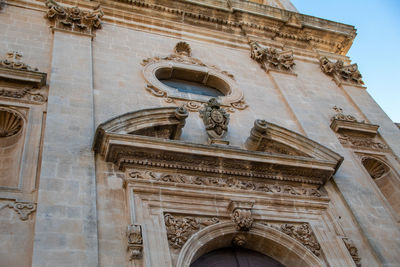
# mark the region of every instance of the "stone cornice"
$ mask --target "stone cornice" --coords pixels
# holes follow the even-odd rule
[[[281,39],[287,42],[288,46],[313,48],[330,53],[345,55],[350,48],[357,31],[353,26],[347,25],[272,7],[243,1],[231,1],[231,7],[224,1],[220,0],[196,2],[198,1],[156,1],[122,0],[101,0],[101,4],[106,15],[103,20],[117,22],[109,17],[118,17],[125,12],[136,14],[131,16],[121,16],[125,19],[135,20],[140,17],[142,23],[148,16],[148,23],[163,27],[178,27],[183,24],[194,25],[200,28],[210,29],[227,33],[236,39],[242,38],[241,33],[243,29],[251,36],[257,39],[265,37],[272,39]],[[169,23],[161,23],[167,19]],[[218,38],[226,38],[222,36]]]

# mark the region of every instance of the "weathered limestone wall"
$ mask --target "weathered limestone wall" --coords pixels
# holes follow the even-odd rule
[[[39,187],[38,206],[33,257],[33,266],[94,266],[98,265],[96,200],[94,159],[91,144],[94,132],[93,119],[92,55],[91,37],[56,31],[54,31],[53,42],[50,81],[50,90],[44,143],[41,179]]]
[[[0,107],[13,109],[21,113],[24,119],[22,134],[17,141],[18,150],[17,157],[12,159],[14,163],[18,163],[12,177],[6,175],[3,171],[12,165],[9,161],[4,163],[0,175],[5,174],[8,181],[0,180],[0,266],[31,266],[35,223],[35,211],[28,213],[26,218],[22,217],[18,212],[9,206],[18,202],[31,203],[35,206],[37,195],[37,187],[39,183],[40,165],[40,144],[46,109],[46,103],[36,103],[4,97],[0,97]],[[1,6],[4,8],[0,12],[0,58],[4,59],[7,52],[16,51],[22,53],[22,61],[31,66],[36,67],[42,72],[48,73],[50,69],[51,35],[43,17],[43,12],[26,8],[22,8],[9,4]],[[8,146],[3,155],[10,156]]]

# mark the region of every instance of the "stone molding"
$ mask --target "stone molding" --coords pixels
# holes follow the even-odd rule
[[[0,61],[0,97],[4,97],[37,103],[43,103],[47,101],[46,93],[40,89],[46,85],[47,74],[39,72],[37,68],[34,68],[21,61],[22,57],[22,54],[18,52],[13,51],[6,54],[6,58]]]
[[[231,201],[228,206],[228,210],[231,214],[231,218],[232,220],[235,224],[238,231],[249,231],[251,228],[254,220],[251,213],[251,210],[254,204],[254,201],[242,202],[244,201]]]
[[[270,226],[259,223],[254,223],[252,228],[247,232],[242,232],[247,239],[246,248],[252,249],[268,255],[267,251],[259,251],[262,249],[273,247],[286,253],[281,253],[277,254],[275,259],[287,266],[326,266],[321,259],[320,259],[302,244],[294,238]],[[185,243],[182,247],[179,253],[176,266],[178,267],[189,266],[197,257],[202,256],[197,253],[205,254],[210,251],[226,246],[230,245],[237,234],[236,225],[232,222],[221,222],[204,228],[193,234]],[[260,247],[260,242],[269,245]],[[292,257],[286,257],[289,252]],[[207,248],[205,251],[203,248]],[[213,241],[218,240],[218,242]]]
[[[341,144],[355,148],[378,150],[389,150],[389,148],[380,138],[378,134],[378,130],[379,126],[377,125],[367,123],[364,121],[358,121],[354,116],[350,115],[345,115],[342,108],[335,106],[332,108],[335,110],[336,114],[331,118],[331,122],[330,126],[332,130],[336,132],[338,138]]]
[[[332,77],[335,82],[339,85],[344,84],[361,86],[365,84],[362,80],[362,76],[359,71],[357,64],[344,65],[344,63],[342,60],[338,60],[335,62],[330,61],[327,57],[320,57],[320,65],[322,72]]]
[[[170,103],[182,105],[190,111],[199,111],[203,105],[211,98],[206,96],[189,93],[183,93],[162,83],[157,77],[156,73],[161,70],[168,70],[171,75],[175,68],[205,76],[202,82],[205,83],[211,78],[219,80],[226,85],[228,91],[222,92],[226,95],[218,97],[218,101],[222,106],[226,107],[229,112],[246,109],[248,106],[245,102],[243,93],[236,83],[234,77],[231,73],[224,71],[213,65],[209,65],[204,63],[200,60],[191,56],[191,49],[190,45],[184,42],[178,42],[175,46],[174,53],[164,57],[153,57],[142,60],[143,71],[143,75],[147,83],[145,89],[154,96],[163,98],[166,103]]]
[[[155,3],[150,1],[134,0],[113,0],[109,3],[115,8],[124,9],[125,5],[117,5],[112,2],[120,2],[128,4],[132,7],[131,11],[139,14],[144,12],[155,19],[164,18],[173,21],[177,18],[185,23],[189,23],[200,20],[207,25],[219,25],[218,27],[212,26],[220,31],[232,32],[232,28],[238,35],[240,31],[246,28],[253,36],[266,36],[272,39],[281,39],[288,42],[292,45],[304,48],[304,44],[308,44],[312,47],[324,51],[345,55],[350,48],[356,33],[355,27],[347,25],[325,20],[269,6],[256,4],[248,1],[232,0],[228,3],[225,1],[202,1],[201,4],[193,2],[171,2]],[[167,17],[164,13],[169,13]]]
[[[129,253],[129,256],[130,260],[138,259],[142,257],[143,246],[143,242],[142,231],[141,225],[133,224],[132,225],[128,225],[127,230],[127,234],[128,242],[127,249]]]
[[[29,215],[35,211],[36,211],[36,203],[30,202],[15,201],[15,202],[9,204],[9,208],[11,208],[18,213],[21,220],[24,221],[28,220],[29,219]]]
[[[354,262],[357,267],[361,267],[361,259],[358,253],[358,249],[356,248],[354,244],[349,238],[345,237],[341,239],[343,240],[343,241]]]
[[[134,169],[136,170],[127,170],[127,175],[129,177],[125,179],[125,184],[134,183],[139,180],[154,182],[160,182],[167,185],[185,184],[189,185],[223,188],[228,188],[232,190],[243,190],[278,195],[299,196],[315,198],[325,198],[326,196],[316,188],[312,188],[306,187],[281,184],[270,184],[260,179],[260,180],[254,178],[248,179],[233,177],[226,177],[228,178],[221,177],[199,176],[176,174],[163,173],[151,171],[140,170]]]
[[[101,23],[101,19],[104,15],[103,11],[99,5],[92,10],[94,11],[82,10],[77,6],[73,7],[69,7],[63,6],[59,4],[54,0],[47,0],[45,4],[48,9],[45,17],[54,23],[54,29],[64,30],[79,33],[92,35],[94,31],[102,27]]]
[[[99,125],[96,131],[93,145],[93,149],[98,152],[101,148],[101,143],[100,142],[106,134],[116,134],[123,135],[132,134],[165,138],[175,140],[180,138],[181,132],[185,124],[185,121],[188,116],[188,113],[186,109],[182,107],[166,107],[162,108],[146,109],[127,113],[113,118]]]
[[[276,70],[284,72],[293,73],[294,64],[293,50],[279,51],[275,48],[266,47],[262,47],[258,42],[252,41],[249,43],[251,50],[251,58],[260,64],[261,68],[267,72],[271,70]]]
[[[113,162],[121,171],[136,166],[152,166],[169,169],[193,170],[197,172],[229,175],[271,179],[281,181],[289,181],[312,184],[322,185],[335,173],[342,161],[342,157],[329,149],[289,130],[270,124],[270,135],[275,135],[275,139],[283,138],[290,145],[296,145],[297,149],[310,156],[302,157],[282,154],[251,151],[233,147],[223,146],[214,146],[197,144],[175,140],[171,140],[133,134],[126,131],[119,132],[111,129],[112,124],[117,128],[126,125],[117,118],[99,126],[96,132],[93,149],[103,157],[106,162]],[[162,109],[153,109],[154,112]],[[141,114],[141,110],[136,113]]]

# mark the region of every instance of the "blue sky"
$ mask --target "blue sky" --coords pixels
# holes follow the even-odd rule
[[[352,47],[348,53],[353,63],[357,63],[368,91],[390,118],[395,122],[400,122],[400,44],[400,0],[337,0],[333,1],[321,0],[291,0],[300,13],[314,16],[355,26],[357,30],[357,35]]]

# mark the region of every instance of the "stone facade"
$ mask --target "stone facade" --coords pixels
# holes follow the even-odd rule
[[[267,255],[287,266],[398,266],[400,245],[400,131],[369,95],[357,67],[346,55],[356,35],[355,27],[300,14],[288,0],[245,1],[241,0],[169,1],[104,0],[98,1],[46,0],[8,0],[0,2],[0,243],[0,266],[187,266],[205,253],[224,247],[241,246]],[[198,88],[217,90],[220,96],[212,99]],[[167,86],[167,80],[184,83],[188,90]]]

